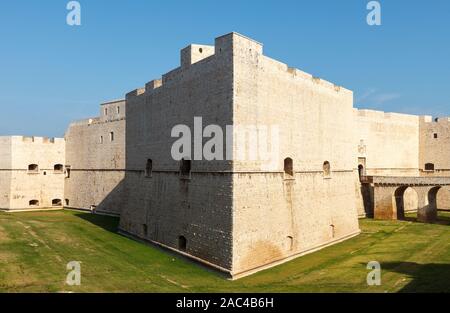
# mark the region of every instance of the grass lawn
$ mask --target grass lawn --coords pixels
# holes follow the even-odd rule
[[[171,253],[133,241],[115,233],[119,219],[69,211],[14,213],[0,213],[0,292],[62,292],[66,291],[83,292],[401,292],[450,292],[450,214],[441,212],[439,224],[423,224],[413,221],[378,221],[367,219],[360,221],[362,234],[349,240],[314,253],[236,281],[228,281],[216,273]],[[73,287],[65,285],[67,263],[74,260],[81,261],[82,285]],[[366,285],[367,263],[373,260],[380,262],[382,270],[382,286],[370,286]]]

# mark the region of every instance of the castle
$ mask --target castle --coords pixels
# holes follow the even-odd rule
[[[405,211],[417,211],[419,221],[434,221],[437,208],[450,208],[450,119],[354,109],[352,91],[303,72],[263,55],[263,45],[236,32],[215,38],[215,46],[191,45],[181,51],[181,63],[179,67],[127,94],[125,99],[101,104],[100,117],[75,122],[70,125],[63,139],[0,137],[0,208],[10,211],[64,207],[120,216],[120,232],[176,251],[238,278],[347,239],[359,234],[358,216],[392,219],[402,218]],[[195,121],[200,116],[204,124],[230,130],[226,154],[228,158],[210,160],[200,157],[173,159],[172,152],[175,139],[172,130],[175,125],[185,125],[190,129],[196,128]],[[273,166],[258,158],[240,158],[239,125],[254,125],[258,131],[264,126],[276,125],[279,141]],[[209,138],[199,138],[204,144]]]

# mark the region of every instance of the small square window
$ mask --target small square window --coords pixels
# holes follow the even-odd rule
[[[438,134],[436,133],[434,133],[434,138],[437,139],[438,138]]]
[[[435,169],[435,165],[432,163],[426,163],[425,166],[425,171],[434,171]]]
[[[64,166],[61,164],[55,164],[54,167],[54,172],[57,173],[63,173],[64,170]]]
[[[39,168],[37,164],[32,164],[28,165],[28,172],[31,173],[37,173],[39,172]]]

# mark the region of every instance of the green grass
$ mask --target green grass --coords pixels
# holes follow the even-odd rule
[[[169,252],[133,241],[115,233],[119,219],[69,211],[10,213],[0,213],[0,292],[221,292],[415,292],[450,292],[450,214],[441,212],[439,224],[424,224],[413,221],[377,221],[368,219],[360,221],[362,234],[352,239],[236,281],[229,281],[214,272]],[[81,261],[82,285],[73,287],[65,285],[67,263],[72,260]],[[366,285],[367,263],[373,260],[380,261],[382,269],[382,286],[370,286]]]

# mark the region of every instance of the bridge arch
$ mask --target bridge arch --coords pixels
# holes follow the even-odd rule
[[[413,189],[417,194],[417,204],[413,205],[411,211],[417,209],[417,220],[421,222],[434,222],[437,218],[438,192],[443,189],[440,200],[446,202],[446,196],[450,195],[446,190],[450,190],[450,177],[428,177],[422,176],[418,177],[400,176],[367,176],[365,181],[373,186],[373,210],[375,219],[394,219],[403,218],[406,209],[405,194]],[[442,200],[442,194],[444,195],[444,199]]]
[[[437,203],[438,209],[450,210],[450,187],[448,186],[442,186],[439,190],[437,194]]]
[[[442,187],[441,186],[437,186],[432,188],[431,188],[428,193],[428,196],[429,204],[432,205],[437,208],[437,195],[439,191]]]
[[[395,189],[393,197],[394,197],[393,206],[394,204],[394,212],[396,212],[396,218],[400,220],[405,219],[405,212],[417,212],[418,208],[418,201],[419,195],[417,191],[411,186],[407,185],[403,185]]]

